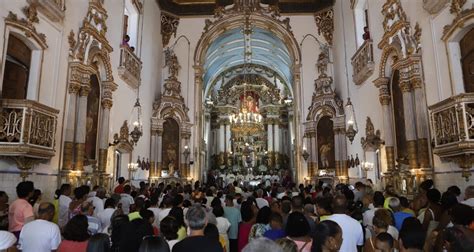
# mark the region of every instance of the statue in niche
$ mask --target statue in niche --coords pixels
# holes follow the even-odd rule
[[[169,172],[168,170],[168,174],[173,175],[175,171],[176,167],[175,168],[175,163],[177,159],[176,147],[175,146],[173,143],[170,143],[167,148],[166,150],[168,161],[168,165],[167,165]]]
[[[319,54],[318,59],[316,64],[319,74],[320,72],[320,76],[326,76],[327,68],[327,66],[329,62],[329,56],[327,51],[324,50]]]
[[[321,145],[320,149],[320,153],[322,168],[328,168],[330,167],[329,156],[330,158],[330,153],[332,149],[331,143],[332,142],[328,141],[326,143]]]

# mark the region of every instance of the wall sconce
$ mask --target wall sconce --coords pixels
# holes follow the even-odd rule
[[[306,147],[303,147],[303,151],[302,155],[305,161],[307,161],[307,160],[309,157],[309,153],[307,151]]]

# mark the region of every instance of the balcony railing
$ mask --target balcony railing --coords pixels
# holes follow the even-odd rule
[[[372,40],[366,40],[360,47],[356,52],[354,56],[350,59],[353,67],[353,80],[355,84],[360,85],[371,76],[374,71],[373,46]]]
[[[140,85],[142,64],[141,60],[131,51],[129,47],[125,46],[121,46],[120,51],[120,64],[118,68],[119,76],[131,86],[136,88]]]
[[[468,154],[474,154],[474,93],[466,93],[451,97],[436,104],[430,106],[430,118],[432,127],[434,134],[434,153],[442,157],[450,157]]]
[[[55,22],[58,22],[64,19],[66,6],[65,5],[65,1],[67,0],[28,0],[29,3],[35,4],[40,12],[41,12],[50,19]]]
[[[59,111],[34,101],[27,100],[1,99],[0,116],[0,156],[22,156],[43,159],[48,159],[55,155],[55,138],[57,127],[57,116]]]

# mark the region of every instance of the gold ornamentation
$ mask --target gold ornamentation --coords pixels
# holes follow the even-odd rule
[[[99,157],[98,166],[99,172],[105,172],[106,170],[107,158],[107,154],[108,150],[106,149],[99,149]]]
[[[36,8],[29,6],[31,7],[25,7],[23,10],[28,19],[23,18],[19,19],[16,14],[10,11],[8,15],[5,19],[6,25],[10,25],[23,31],[26,37],[32,37],[40,46],[44,50],[48,48],[46,41],[46,35],[42,33],[38,33],[34,24],[38,22],[36,14]]]
[[[52,21],[55,22],[59,22],[63,20],[65,15],[65,0],[27,0],[28,3],[36,8],[48,18]]]
[[[179,24],[179,17],[177,17],[162,11],[161,14],[161,30],[163,47],[167,46],[170,40],[172,34],[175,38],[176,36],[177,28]]]
[[[394,147],[392,146],[386,146],[385,149],[387,164],[387,171],[389,172],[393,172],[391,171],[395,170],[395,154]]]
[[[418,143],[417,141],[418,147],[418,159],[420,168],[429,168],[430,166],[429,153],[428,144],[428,140],[425,138],[421,139],[418,139]]]
[[[333,44],[334,21],[334,13],[333,8],[329,8],[329,9],[321,11],[315,13],[315,21],[318,28],[318,33],[320,36],[322,33],[324,37],[328,44],[332,46]]]
[[[102,105],[104,109],[108,109],[110,110],[113,105],[113,101],[109,99],[103,99],[101,102]]]
[[[73,156],[73,145],[75,145],[71,142],[66,141],[65,143],[64,141],[64,145],[63,162],[63,166],[62,170],[71,170],[75,167],[72,166]]]
[[[22,10],[25,15],[26,16],[29,23],[39,23],[39,20],[37,14],[37,10],[35,6],[34,5],[30,5],[22,8]]]
[[[472,9],[465,10],[459,13],[453,20],[451,24],[447,25],[443,28],[443,35],[441,39],[446,42],[451,36],[457,28],[463,28],[466,21],[471,19],[474,18],[474,8],[470,8]]]
[[[55,155],[55,136],[57,124],[57,116],[59,111],[34,101],[24,100],[17,100],[3,99],[1,102],[2,112],[0,115],[0,156],[28,156],[39,159],[48,159]]]
[[[410,169],[416,169],[419,167],[418,164],[418,156],[417,145],[417,141],[415,140],[408,140],[410,141],[406,141],[407,146],[408,158]]]
[[[450,9],[450,13],[455,15],[458,16],[462,11],[463,7],[467,1],[468,0],[452,0]]]
[[[68,41],[70,48],[74,48],[77,42],[75,39],[75,35],[73,31],[74,30],[71,30],[68,36]]]
[[[75,143],[75,168],[74,166],[75,170],[77,170],[82,171],[84,166],[85,145],[84,143],[83,143]]]

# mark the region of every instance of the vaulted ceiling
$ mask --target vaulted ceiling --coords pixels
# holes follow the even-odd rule
[[[231,0],[156,0],[159,4],[161,9],[163,10],[179,16],[208,15],[213,15],[215,6],[223,6],[230,5],[234,2]],[[281,13],[313,13],[333,5],[334,0],[261,0],[261,3],[266,4],[277,4]]]

